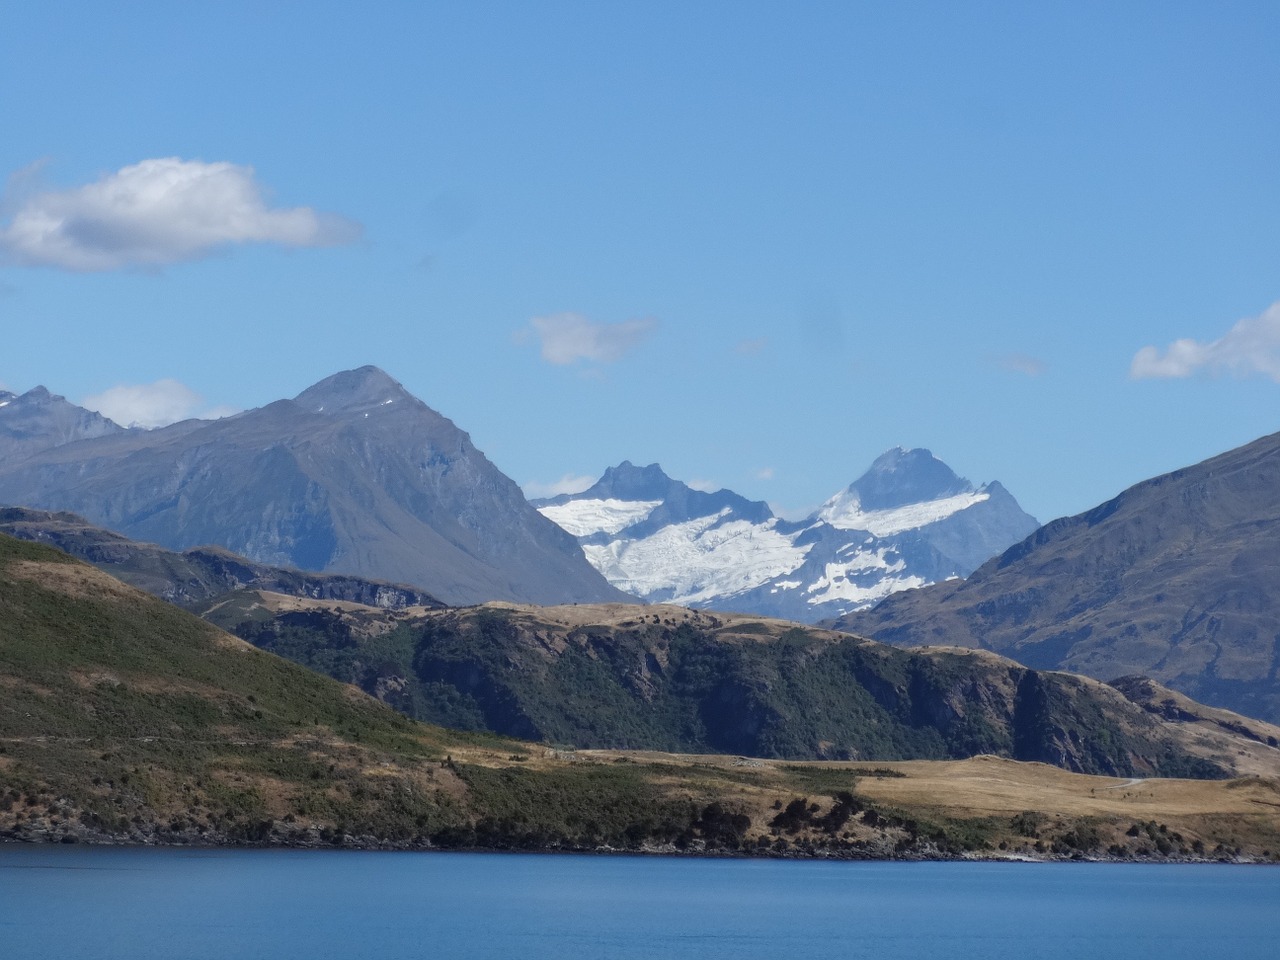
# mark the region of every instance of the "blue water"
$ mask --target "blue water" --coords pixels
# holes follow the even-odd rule
[[[877,958],[979,958],[983,960],[1067,958],[1276,960],[1280,955],[1280,869],[1263,867],[1058,864],[852,863],[705,860],[617,857],[278,851],[212,851],[0,846],[0,957],[114,960],[394,958],[710,958]]]

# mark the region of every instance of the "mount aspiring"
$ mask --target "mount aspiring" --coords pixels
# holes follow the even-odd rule
[[[642,468],[626,462],[607,470],[597,483],[585,491],[534,502],[541,512],[578,538],[588,559],[616,587],[648,601],[751,613],[809,623],[870,606],[893,592],[967,575],[992,556],[1025,538],[1039,526],[998,482],[975,488],[926,450],[897,448],[880,456],[862,477],[826,502],[816,513],[800,523],[777,518],[765,503],[750,501],[730,491],[701,492],[668,477],[656,463]]]
[[[610,586],[586,560],[574,539],[531,507],[516,484],[493,466],[464,433],[376,367],[364,367],[330,376],[294,397],[216,421],[188,420],[158,429],[124,428],[42,389],[0,396],[0,503],[74,512],[110,530],[177,550],[212,544],[266,564],[413,584],[452,605],[494,600],[543,604],[632,600]]]
[[[1280,436],[1279,432],[1191,466],[1137,484],[1087,512],[1053,521],[985,565],[966,580],[898,594],[873,609],[836,620],[835,627],[899,646],[945,644],[990,649],[1037,669],[1065,670],[1107,680],[1140,673],[1204,703],[1275,722],[1280,719],[1280,592],[1276,588],[1280,540]]]

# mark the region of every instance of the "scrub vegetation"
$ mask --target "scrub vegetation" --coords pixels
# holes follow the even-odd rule
[[[727,754],[689,755],[583,749],[568,742],[534,744],[481,731],[458,732],[412,720],[352,686],[336,682],[262,650],[47,547],[0,537],[0,837],[14,840],[212,844],[319,845],[436,849],[610,850],[858,857],[993,855],[1272,859],[1280,849],[1274,805],[1280,797],[1275,779],[1258,776],[1223,781],[1131,780],[1074,774],[1049,766],[991,758],[944,763],[926,761],[797,763]],[[794,635],[781,648],[804,653],[810,640]],[[584,655],[575,670],[592,670],[596,658]],[[506,629],[500,615],[489,622],[492,632]]]

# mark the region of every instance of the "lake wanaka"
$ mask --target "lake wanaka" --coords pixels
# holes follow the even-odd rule
[[[8,960],[39,958],[114,960],[394,958],[827,958],[1044,958],[1121,957],[1128,960],[1272,959],[1280,954],[1280,869],[1224,865],[964,863],[869,863],[598,856],[56,847],[0,845],[0,954]]]

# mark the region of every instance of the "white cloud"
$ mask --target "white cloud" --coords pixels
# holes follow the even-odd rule
[[[224,162],[207,163],[170,157],[145,160],[107,175],[93,183],[63,191],[31,192],[17,204],[7,225],[0,227],[0,253],[20,264],[86,272],[157,266],[202,258],[231,244],[273,243],[289,247],[320,247],[347,242],[359,235],[358,224],[305,207],[269,208],[251,167]]]
[[[543,360],[556,365],[567,365],[582,360],[604,363],[616,361],[651,335],[658,325],[655,319],[635,319],[614,323],[596,323],[577,313],[567,312],[531,319],[530,327],[539,340]]]
[[[1048,364],[1039,358],[1021,353],[1016,352],[999,355],[993,358],[995,363],[1006,371],[1023,374],[1030,377],[1037,377],[1045,373],[1048,368]]]
[[[763,467],[754,471],[754,477],[759,480],[765,480],[765,481],[773,479],[775,475],[775,469],[772,467]]]
[[[194,417],[202,419],[216,419],[234,414],[237,410],[223,405],[204,410],[204,399],[184,384],[172,379],[163,379],[150,384],[116,386],[81,401],[81,406],[99,413],[120,424],[151,429]]]
[[[1239,320],[1222,338],[1205,343],[1191,339],[1180,339],[1172,343],[1162,352],[1154,346],[1146,346],[1139,350],[1132,359],[1130,373],[1131,379],[1166,378],[1186,378],[1198,373],[1214,375],[1227,374],[1239,377],[1262,375],[1280,383],[1280,302],[1276,302],[1260,315]]]
[[[547,483],[543,483],[534,481],[524,484],[522,488],[527,498],[536,499],[553,497],[563,494],[570,494],[582,492],[592,486],[596,481],[596,477],[588,475],[579,475],[565,474],[558,480]]]

